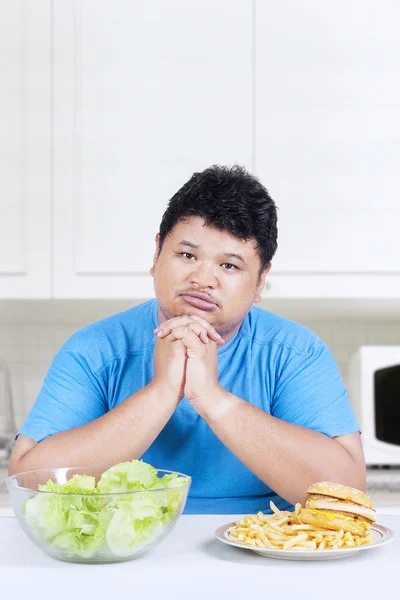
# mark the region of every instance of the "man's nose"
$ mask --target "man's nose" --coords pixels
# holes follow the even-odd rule
[[[215,265],[209,262],[196,262],[195,267],[190,274],[189,280],[191,284],[195,284],[201,289],[209,287],[210,288],[214,288],[218,285],[218,281],[215,269],[216,269]]]

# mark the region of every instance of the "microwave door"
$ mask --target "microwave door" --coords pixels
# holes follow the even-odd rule
[[[400,446],[400,364],[377,370],[374,374],[375,424],[375,432],[377,439],[388,444]]]

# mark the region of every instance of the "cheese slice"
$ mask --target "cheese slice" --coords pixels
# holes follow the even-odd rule
[[[306,503],[306,507],[310,509],[319,510],[317,509],[323,510],[324,514],[328,514],[324,511],[328,511],[333,514],[337,511],[352,513],[368,519],[374,523],[376,519],[376,514],[375,510],[362,506],[339,501],[333,499],[332,501],[319,498],[309,498]],[[351,518],[351,516],[347,517],[343,515],[336,515],[341,518]],[[336,518],[336,516],[331,518]]]

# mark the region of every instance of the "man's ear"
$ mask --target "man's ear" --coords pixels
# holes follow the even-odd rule
[[[154,277],[154,272],[155,266],[159,253],[159,245],[160,235],[158,232],[155,238],[155,247],[156,245],[155,252],[153,258],[153,265],[150,270],[150,274]]]
[[[261,295],[265,285],[265,279],[271,268],[271,263],[269,263],[260,276],[259,281],[257,285],[254,301],[256,303],[260,302],[262,298]]]

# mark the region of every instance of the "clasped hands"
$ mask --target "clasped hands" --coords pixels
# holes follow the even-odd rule
[[[217,348],[224,344],[224,340],[207,321],[196,315],[183,315],[163,322],[154,332],[156,336],[156,343],[154,353],[154,382],[171,391],[179,402],[184,395],[200,414],[210,405],[215,405],[222,389],[218,380],[218,361]]]

